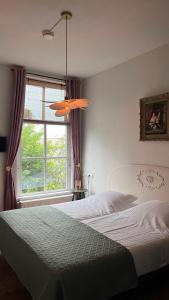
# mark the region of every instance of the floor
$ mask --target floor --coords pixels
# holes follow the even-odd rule
[[[121,294],[121,295],[115,297],[114,296],[112,300],[169,300],[169,267],[165,268],[164,268],[157,272],[152,273],[143,277],[139,279],[139,284],[137,289],[134,289],[129,292]]]
[[[159,272],[147,277],[143,278],[139,283],[139,288],[112,298],[112,300],[169,300],[169,269],[164,269]],[[21,284],[13,271],[4,259],[0,255],[0,300],[33,300],[27,291]]]
[[[31,296],[29,294],[25,288],[21,285],[14,272],[13,271],[2,257],[1,255],[0,258],[0,300],[32,300]]]

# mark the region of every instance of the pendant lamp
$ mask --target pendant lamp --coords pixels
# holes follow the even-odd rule
[[[63,20],[65,20],[66,26],[65,30],[66,32],[65,36],[66,38],[66,44],[65,42],[66,50],[65,52],[66,56],[66,72],[65,77],[66,89],[66,93],[65,100],[63,101],[52,102],[50,101],[46,101],[44,102],[51,103],[49,106],[50,109],[55,110],[55,115],[58,116],[64,116],[68,114],[69,114],[72,109],[76,109],[80,108],[81,109],[85,109],[90,105],[90,101],[87,99],[72,99],[69,97],[68,90],[68,84],[67,65],[68,50],[67,43],[68,39],[67,30],[67,21],[71,19],[72,17],[72,13],[68,11],[63,11],[62,13],[61,11],[61,16],[59,20],[49,29],[46,29],[42,31],[42,34],[45,39],[50,40],[54,38],[54,34],[53,29]]]

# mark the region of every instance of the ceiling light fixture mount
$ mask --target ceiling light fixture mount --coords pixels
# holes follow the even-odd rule
[[[66,88],[66,93],[65,100],[63,101],[58,102],[57,100],[56,102],[50,101],[46,101],[44,102],[51,103],[49,106],[50,109],[55,110],[55,115],[58,116],[64,116],[68,114],[72,109],[78,109],[76,108],[84,109],[88,107],[90,103],[91,102],[87,99],[71,99],[68,94],[68,85],[67,66],[67,58],[68,54],[67,47],[67,21],[71,19],[72,17],[72,13],[68,11],[62,11],[60,15],[61,15],[60,19],[49,29],[46,29],[42,31],[42,35],[44,39],[50,40],[54,38],[54,34],[53,29],[62,21],[60,20],[65,20],[66,22],[66,52],[65,50],[66,58],[66,72],[65,76]]]
[[[68,11],[64,11],[62,12],[61,13],[61,17],[66,20],[66,19],[69,20],[72,18],[72,13]]]
[[[49,40],[53,40],[54,36],[54,32],[46,29],[42,31],[42,35],[44,39]]]

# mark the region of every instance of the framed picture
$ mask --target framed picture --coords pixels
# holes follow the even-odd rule
[[[169,93],[164,93],[166,94],[162,94],[150,97],[140,99],[140,140],[144,141],[145,140],[169,140]]]

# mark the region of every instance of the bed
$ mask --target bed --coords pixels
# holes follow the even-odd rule
[[[0,248],[3,254],[22,282],[31,294],[33,299],[40,300],[84,300],[88,299],[107,300],[119,293],[132,288],[136,286],[138,277],[159,269],[169,264],[169,208],[168,189],[169,169],[164,167],[143,165],[133,165],[117,169],[110,175],[110,190],[78,201],[35,208],[29,208],[0,213]]]

